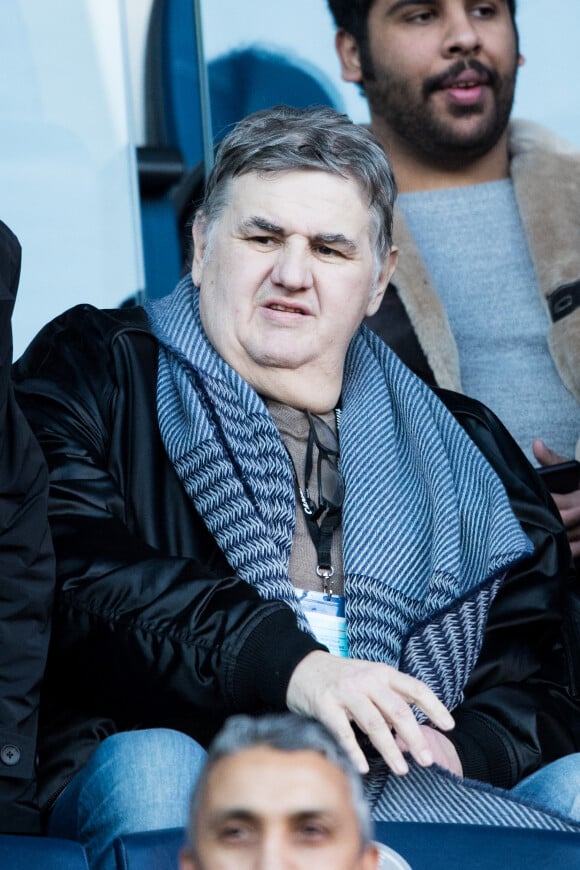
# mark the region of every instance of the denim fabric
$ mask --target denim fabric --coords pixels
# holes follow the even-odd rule
[[[205,760],[206,753],[193,739],[179,732],[166,729],[151,729],[117,734],[106,739],[59,797],[50,815],[48,834],[80,841],[87,850],[91,870],[115,870],[113,843],[116,837],[125,834],[186,825],[191,791]]]
[[[534,804],[542,808],[580,823],[580,753],[574,753],[549,764],[523,780],[510,791],[511,795],[526,802]]]

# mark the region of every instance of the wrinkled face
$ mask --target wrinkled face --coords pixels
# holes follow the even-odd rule
[[[311,377],[318,371],[334,372],[341,379],[344,358],[351,338],[366,314],[377,310],[392,268],[377,269],[369,223],[369,208],[357,183],[326,172],[301,170],[275,174],[245,174],[231,183],[231,199],[210,232],[209,240],[203,225],[196,221],[194,228],[195,253],[192,274],[194,282],[200,289],[200,311],[204,329],[217,352],[257,390],[271,396],[270,381],[277,370],[291,370]]]
[[[344,773],[316,751],[281,752],[267,747],[254,747],[218,761],[212,770],[201,802],[196,825],[196,858],[182,864],[183,870],[190,867],[200,870],[325,870],[377,870],[377,856],[374,846],[361,851],[360,835],[347,779]]]
[[[515,29],[505,0],[446,0],[376,0],[368,16],[368,46],[360,51],[350,46],[359,56],[350,59],[359,62],[358,71],[345,69],[344,55],[341,51],[344,78],[363,82],[373,118],[382,123],[413,150],[445,161],[477,158],[487,153],[504,134],[512,107],[517,68],[521,60],[517,52]]]

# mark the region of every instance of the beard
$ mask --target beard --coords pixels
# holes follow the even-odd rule
[[[428,78],[423,82],[419,95],[415,92],[410,80],[385,67],[376,67],[365,52],[362,65],[364,89],[373,118],[382,120],[388,129],[407,144],[413,151],[429,161],[448,167],[463,165],[488,153],[498,142],[506,129],[512,110],[518,64],[515,56],[512,70],[503,76],[476,60],[458,61],[442,74]],[[450,105],[444,114],[430,99],[431,95],[441,89],[445,81],[454,78],[467,69],[473,70],[483,77],[493,96],[493,107],[485,109],[482,105]],[[465,129],[457,122],[470,117],[478,120]]]

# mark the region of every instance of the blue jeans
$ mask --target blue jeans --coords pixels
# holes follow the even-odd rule
[[[510,794],[523,801],[580,823],[580,753],[574,753],[549,764],[527,777],[511,790]]]
[[[193,739],[182,733],[167,729],[151,729],[119,733],[106,739],[58,798],[51,812],[48,827],[48,835],[80,841],[86,848],[92,870],[115,870],[113,842],[115,838],[124,834],[186,825],[192,788],[205,762],[206,753]]]

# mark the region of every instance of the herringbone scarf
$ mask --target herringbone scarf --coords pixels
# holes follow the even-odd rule
[[[532,549],[513,514],[499,479],[445,407],[374,334],[362,327],[352,341],[345,364],[340,432],[341,468],[347,485],[343,517],[343,552],[350,656],[389,662],[427,682],[451,710],[461,701],[463,689],[479,653],[489,606],[508,568]],[[207,339],[200,320],[197,291],[189,278],[183,279],[172,295],[147,305],[152,328],[160,344],[157,395],[159,424],[167,453],[197,509],[238,575],[257,588],[264,599],[283,599],[294,609],[304,630],[308,630],[287,571],[295,521],[295,496],[290,462],[272,418],[258,394],[220,358]],[[473,781],[461,780],[435,767],[423,769],[413,763],[407,777],[388,776],[384,763],[374,761],[366,784],[375,819],[445,821],[576,830],[572,823],[510,798],[509,793]]]
[[[346,610],[350,654],[354,657],[389,662],[425,680],[451,709],[461,700],[463,688],[480,650],[488,608],[508,567],[529,551],[530,545],[513,514],[499,479],[445,407],[373,333],[362,327],[353,339],[346,359],[340,428],[341,466],[347,488],[342,520]],[[171,295],[147,305],[152,328],[160,344],[157,396],[159,425],[167,453],[201,516],[238,575],[256,587],[265,599],[283,599],[294,609],[304,630],[308,630],[287,572],[295,521],[295,498],[291,466],[278,431],[261,397],[212,349],[200,321],[197,290],[187,276]]]

